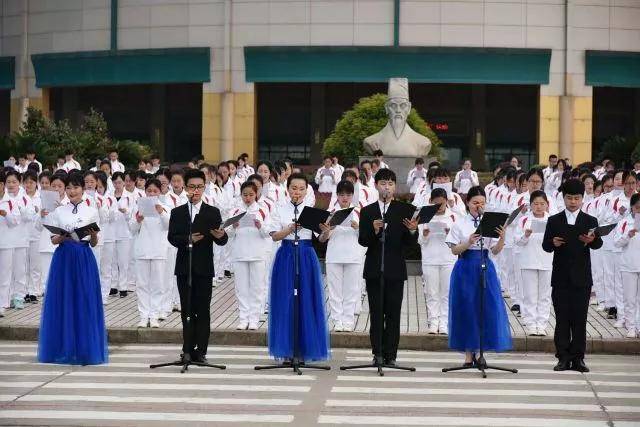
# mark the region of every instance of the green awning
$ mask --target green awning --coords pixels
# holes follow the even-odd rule
[[[0,57],[0,89],[14,89],[15,85],[15,57]]]
[[[167,49],[120,50],[41,54],[33,54],[32,59],[36,76],[36,86],[41,87],[114,85],[135,84],[168,83],[193,83],[210,81],[210,48],[173,48]]]
[[[596,86],[627,87],[640,88],[640,52],[602,51],[586,51],[586,72],[585,79],[587,85]]]
[[[250,82],[383,82],[392,77],[406,77],[413,82],[446,83],[527,84],[545,84],[549,82],[550,49],[469,48],[427,47],[361,47],[357,46],[335,47],[306,47],[302,46],[278,47],[255,46],[245,48],[246,80]]]

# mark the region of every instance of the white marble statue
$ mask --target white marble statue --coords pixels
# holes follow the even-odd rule
[[[410,157],[426,157],[431,149],[431,140],[413,130],[406,122],[411,109],[408,91],[408,80],[404,78],[390,78],[388,88],[388,99],[384,106],[389,120],[385,127],[378,132],[364,139],[364,150],[370,155],[376,150],[382,150],[385,156]]]

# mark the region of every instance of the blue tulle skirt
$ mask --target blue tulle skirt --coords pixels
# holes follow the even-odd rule
[[[91,248],[85,243],[66,241],[58,246],[53,254],[42,312],[38,348],[38,360],[43,363],[82,365],[102,364],[108,362],[108,350],[100,283],[97,263]]]
[[[450,282],[449,307],[449,347],[454,350],[475,352],[479,350],[480,345],[479,332],[481,279],[481,252],[477,250],[467,250],[457,261],[453,269]],[[483,349],[489,351],[505,351],[513,348],[509,323],[501,292],[501,288],[494,264],[487,255],[486,259],[487,263],[484,316],[484,330]]]
[[[299,351],[297,356],[304,361],[323,360],[329,358],[329,340],[324,305],[323,284],[320,264],[310,240],[301,240],[299,246],[300,272],[299,295],[298,342]],[[281,246],[276,253],[271,275],[268,339],[269,353],[276,358],[290,358],[294,356],[293,329],[293,307],[294,301],[293,292],[295,271],[294,262],[294,246],[293,241],[283,240]]]

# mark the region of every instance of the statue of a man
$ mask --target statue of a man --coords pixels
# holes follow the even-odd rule
[[[418,157],[427,157],[431,147],[431,140],[413,130],[406,122],[412,106],[409,100],[408,87],[408,80],[404,78],[390,78],[388,88],[388,99],[384,106],[388,119],[386,126],[380,131],[364,139],[364,149],[370,155],[376,150],[382,150],[385,156]]]

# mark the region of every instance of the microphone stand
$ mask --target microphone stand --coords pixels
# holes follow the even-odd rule
[[[443,368],[441,372],[447,372],[471,369],[478,369],[482,374],[483,379],[487,377],[486,370],[490,369],[507,372],[518,373],[517,369],[506,368],[487,364],[484,354],[484,321],[485,299],[486,284],[487,262],[484,244],[484,240],[482,228],[482,223],[480,220],[478,227],[480,237],[479,241],[480,245],[481,259],[480,292],[479,329],[479,358],[475,359],[475,354],[471,366],[459,366],[448,368]],[[482,217],[482,212],[479,212],[479,217]]]
[[[384,324],[384,296],[385,280],[384,276],[385,270],[385,246],[387,230],[385,217],[387,209],[387,194],[385,190],[383,194],[383,209],[382,213],[383,229],[380,239],[381,245],[381,262],[380,273],[379,306],[381,311],[379,314],[379,334],[378,341],[379,351],[382,352],[383,346]],[[376,368],[379,376],[384,376],[383,368],[394,369],[415,372],[416,367],[407,367],[385,363],[382,354],[377,354],[373,363],[360,365],[345,366],[341,366],[339,370],[346,370],[370,368]]]
[[[300,274],[299,249],[298,214],[298,205],[294,204],[294,216],[293,221],[295,225],[294,230],[294,255],[293,259],[294,265],[293,308],[293,329],[293,357],[282,362],[274,365],[255,366],[254,370],[281,369],[287,369],[291,368],[297,375],[302,375],[300,368],[316,369],[323,370],[330,370],[329,366],[313,364],[306,364],[301,358],[299,352],[299,296]]]
[[[186,324],[184,329],[191,332],[191,324],[193,315],[192,310],[192,295],[193,291],[192,280],[193,244],[192,231],[193,205],[192,199],[193,195],[190,195],[188,203],[189,212],[188,231],[188,251],[187,298],[185,298],[186,306],[181,308],[186,312]],[[181,373],[185,373],[191,365],[213,368],[224,370],[227,366],[221,365],[210,364],[206,362],[198,361],[192,359],[190,352],[186,352],[182,354],[181,359],[172,362],[149,365],[151,369],[169,366],[182,366]],[[182,337],[186,348],[191,349],[192,345],[193,333],[187,333]]]

